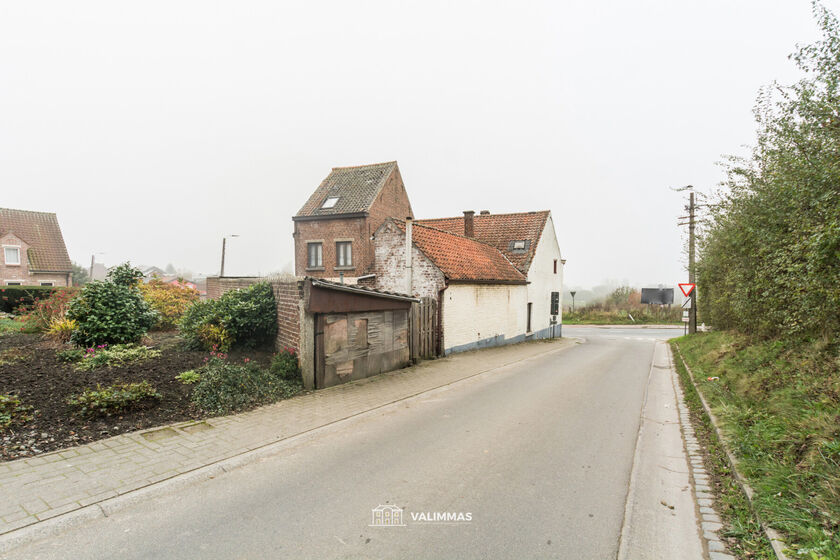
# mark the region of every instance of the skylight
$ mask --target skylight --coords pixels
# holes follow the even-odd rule
[[[330,197],[325,200],[325,201],[322,206],[322,208],[331,208],[335,207],[336,204],[339,199],[339,197]]]
[[[522,250],[526,249],[526,242],[523,240],[517,240],[513,242],[513,249],[516,250]]]

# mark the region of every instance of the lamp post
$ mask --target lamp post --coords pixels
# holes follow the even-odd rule
[[[224,277],[225,258],[226,246],[226,240],[229,238],[235,238],[240,236],[237,234],[231,234],[231,235],[223,237],[222,246],[221,260],[220,277]]]

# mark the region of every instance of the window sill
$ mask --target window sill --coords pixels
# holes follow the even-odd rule
[[[324,271],[325,269],[325,267],[321,266],[323,267],[308,267],[304,270],[309,271]]]
[[[350,271],[355,270],[356,266],[337,266],[333,268],[335,269],[333,270],[340,271]]]

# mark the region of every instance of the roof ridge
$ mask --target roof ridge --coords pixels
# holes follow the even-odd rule
[[[475,214],[473,218],[483,218],[495,216],[511,216],[537,214],[550,213],[550,210],[539,210],[535,211],[515,212],[501,213],[479,214]],[[457,216],[434,218],[425,218],[417,219],[416,222],[429,221],[460,219],[464,219],[463,215]]]
[[[37,211],[21,209],[9,208],[0,208],[0,211],[8,211],[28,213],[35,214],[50,215],[54,216],[57,215],[56,212],[51,212]]]
[[[392,160],[394,161],[389,161],[377,163],[369,164],[364,164],[352,166],[344,166],[332,167],[332,171],[333,170],[354,169],[366,167],[374,167],[388,165],[393,164],[397,164],[397,160]]]
[[[479,240],[475,238],[469,237],[448,231],[422,224],[417,224],[413,219],[413,225],[444,234],[467,240],[486,247],[499,254],[512,266],[514,270],[524,278],[528,277],[521,272],[518,268],[504,253],[494,246]],[[405,224],[405,220],[391,217],[391,219],[399,223]]]

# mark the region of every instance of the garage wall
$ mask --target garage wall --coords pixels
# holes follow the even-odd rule
[[[331,313],[318,315],[316,330],[318,334],[315,345],[319,364],[316,370],[316,388],[323,388],[379,374],[406,366],[410,362],[408,310],[394,310],[351,313]]]
[[[525,340],[527,304],[527,287],[523,285],[450,284],[443,293],[443,341],[446,354],[456,352],[517,342]]]

